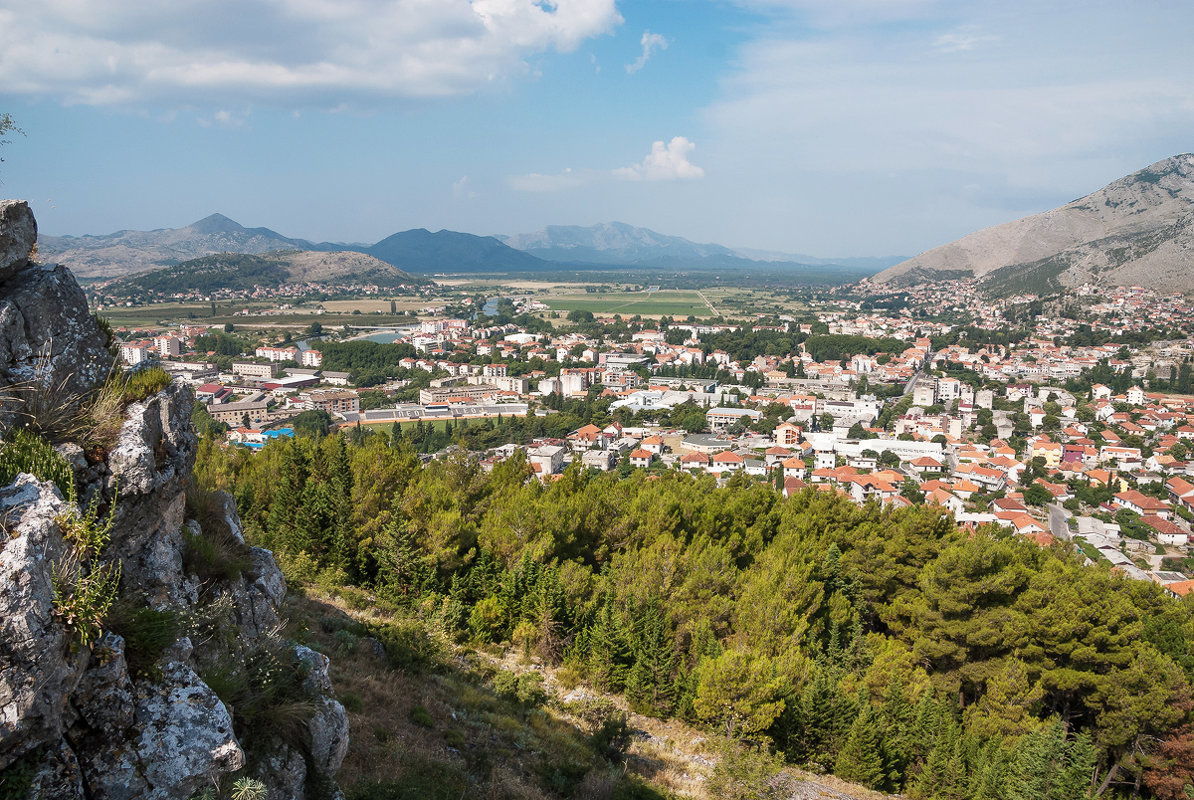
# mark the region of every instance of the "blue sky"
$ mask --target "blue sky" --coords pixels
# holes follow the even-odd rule
[[[0,195],[29,198],[45,233],[78,235],[185,225],[217,210],[244,224],[317,240],[371,242],[414,226],[489,234],[618,220],[701,241],[823,256],[913,254],[985,226],[1054,207],[1166,156],[1194,150],[1194,2],[1173,1],[718,0],[179,0],[151,5],[136,0],[0,0],[0,106],[27,132],[0,150]]]

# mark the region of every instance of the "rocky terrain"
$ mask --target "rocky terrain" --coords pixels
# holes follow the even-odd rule
[[[923,280],[978,277],[994,294],[1049,291],[1089,283],[1106,286],[1141,285],[1152,289],[1186,291],[1194,288],[1194,155],[1185,153],[1161,161],[1057,209],[979,231],[888,268],[872,278],[872,282],[908,285]]]
[[[278,611],[287,587],[271,553],[246,545],[232,497],[197,487],[191,475],[198,443],[190,420],[193,398],[188,388],[168,384],[113,410],[116,425],[106,438],[96,434],[94,387],[111,369],[103,334],[69,271],[29,261],[37,227],[25,203],[0,202],[0,420],[7,434],[1,459],[16,464],[19,426],[43,432],[28,438],[45,450],[0,491],[0,778],[0,796],[43,798],[183,798],[228,796],[237,780],[273,800],[340,796],[334,777],[348,748],[348,717],[332,693],[326,656],[278,637]]]

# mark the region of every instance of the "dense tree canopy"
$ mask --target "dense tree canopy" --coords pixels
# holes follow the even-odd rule
[[[893,511],[810,490],[785,500],[769,485],[740,477],[719,488],[710,476],[569,471],[547,486],[535,480],[521,455],[497,464],[488,475],[464,452],[423,464],[409,442],[378,435],[311,437],[272,443],[256,456],[202,442],[199,479],[234,492],[250,538],[277,551],[290,572],[363,587],[380,602],[406,606],[452,637],[511,643],[549,662],[565,664],[602,690],[624,692],[632,707],[648,715],[677,716],[733,736],[767,742],[791,762],[828,770],[873,787],[921,798],[1073,798],[1139,789],[1160,798],[1178,797],[1194,779],[1189,682],[1194,671],[1194,613],[1154,584],[1128,581],[1103,567],[1087,567],[1061,544],[1048,549],[997,530],[960,531],[945,512],[928,505]]]

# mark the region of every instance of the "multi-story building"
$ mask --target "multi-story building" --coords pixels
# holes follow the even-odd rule
[[[160,357],[176,357],[181,355],[183,349],[181,340],[172,335],[155,336],[154,344],[158,351]]]
[[[233,374],[241,375],[264,380],[275,377],[279,374],[280,368],[276,362],[270,362],[266,363],[254,362],[238,361],[233,363],[232,368]]]

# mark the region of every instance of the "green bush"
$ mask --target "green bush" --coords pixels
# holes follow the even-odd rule
[[[276,735],[291,745],[301,749],[304,745],[307,724],[316,709],[301,687],[306,673],[295,656],[291,643],[271,637],[258,640],[245,650],[230,652],[224,659],[205,668],[199,675],[223,702],[232,715],[237,735],[242,741]]]
[[[184,529],[183,567],[185,572],[196,576],[206,582],[223,582],[239,580],[244,572],[248,571],[252,565],[251,548],[237,537],[226,518],[218,493],[204,490],[192,479],[186,490],[186,515],[199,523],[199,534]]]
[[[7,485],[13,482],[19,473],[30,473],[40,480],[54,482],[64,499],[73,502],[76,498],[73,471],[66,459],[54,449],[49,442],[27,429],[21,428],[0,445],[0,485]]]
[[[421,622],[415,619],[408,619],[390,623],[385,623],[374,626],[371,633],[382,644],[389,662],[393,667],[414,672],[423,672],[437,669],[442,666],[444,655],[444,648],[439,639],[429,632]]]
[[[160,367],[149,367],[126,373],[123,377],[123,384],[121,388],[122,398],[126,404],[142,401],[166,388],[172,380],[170,374]]]
[[[24,800],[29,797],[29,793],[43,753],[40,748],[28,753],[19,758],[0,771],[0,800]]]
[[[67,546],[65,555],[52,566],[53,605],[52,613],[56,620],[77,638],[76,644],[89,647],[102,634],[106,618],[119,591],[121,562],[102,563],[100,558],[108,543],[115,516],[115,507],[110,508],[108,517],[103,522],[98,517],[97,502],[94,498],[87,510],[81,514],[75,506],[56,520]]]
[[[363,699],[358,693],[351,691],[345,691],[339,694],[338,699],[347,711],[351,713],[359,713],[363,711],[364,705]]]
[[[420,705],[412,708],[410,712],[410,718],[412,722],[421,727],[428,728],[435,727],[429,712],[425,707]]]
[[[493,690],[501,697],[507,700],[531,707],[540,705],[546,701],[547,695],[542,686],[542,676],[537,673],[526,673],[519,675],[507,670],[499,669],[492,679]]]

